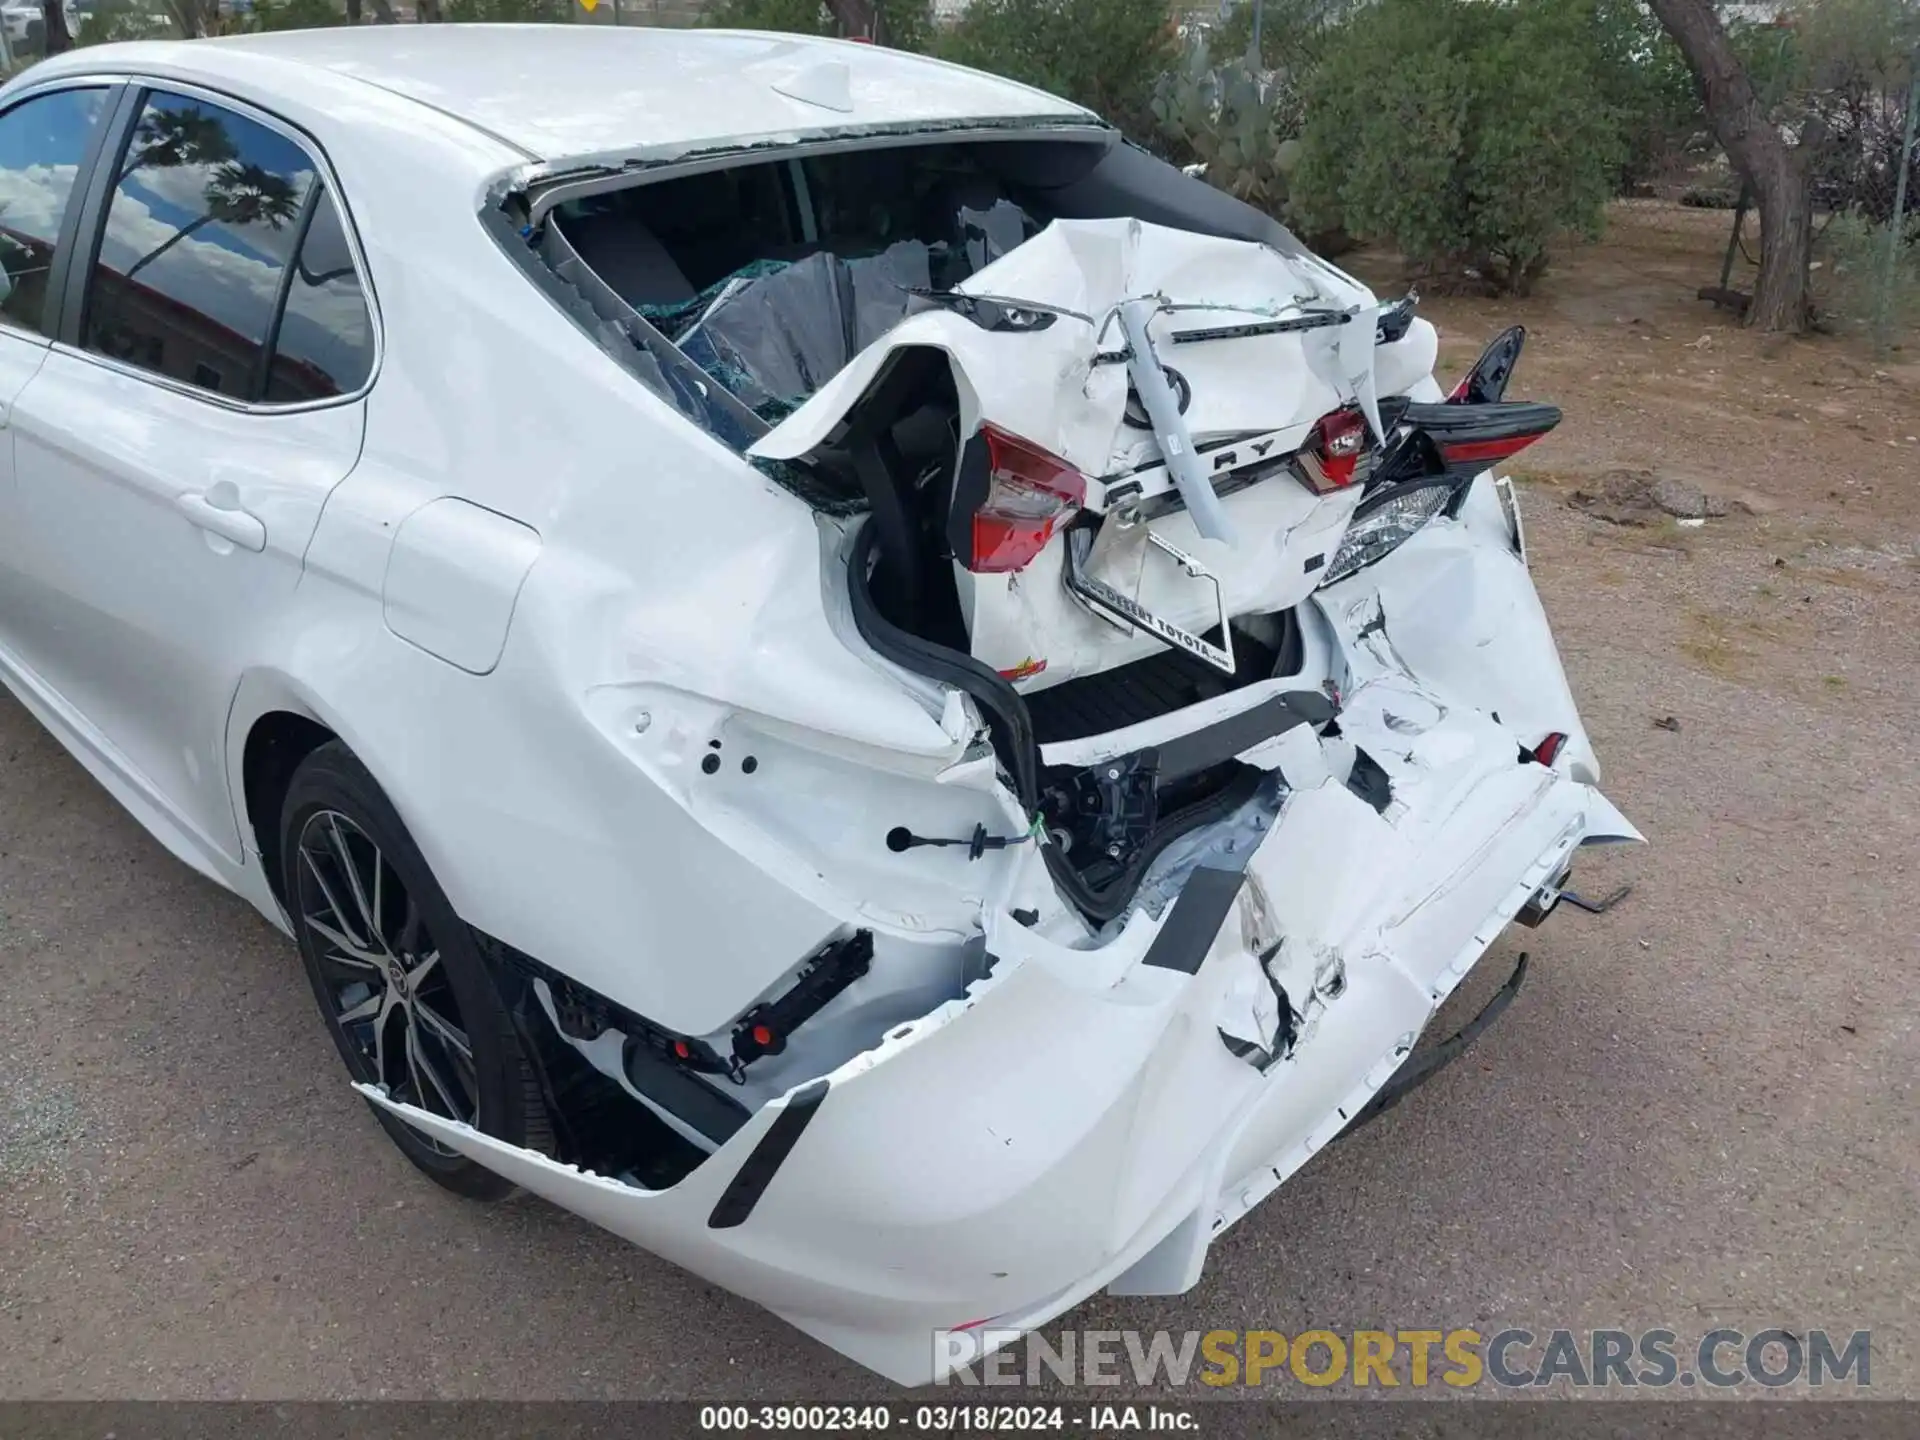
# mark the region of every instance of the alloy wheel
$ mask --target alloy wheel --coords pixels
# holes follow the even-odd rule
[[[472,1047],[437,947],[414,900],[376,844],[350,816],[324,808],[307,817],[298,838],[298,919],[310,938],[334,1021],[346,1036],[361,1080],[382,1085],[391,1097],[453,1120],[477,1126],[479,1089]],[[446,1148],[427,1140],[437,1153],[452,1155]]]

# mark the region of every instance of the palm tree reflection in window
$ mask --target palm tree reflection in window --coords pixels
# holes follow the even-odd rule
[[[297,217],[301,198],[288,179],[256,165],[230,160],[217,166],[207,182],[204,194],[206,210],[134,262],[125,273],[129,281],[140,271],[209,223],[218,222],[234,226],[263,224],[276,231]]]
[[[186,165],[217,165],[233,159],[237,153],[222,117],[192,105],[173,110],[150,103],[143,113],[128,146],[126,157],[115,183],[125,182],[138,169],[176,167]]]
[[[218,107],[157,95],[142,113],[122,159],[90,306],[89,345],[103,352],[209,389],[245,386],[268,330],[279,286],[300,226],[304,199],[315,178],[299,146],[263,126]],[[165,279],[138,278],[170,253],[177,261],[156,272]],[[231,238],[209,235],[192,247],[182,243],[217,225]],[[178,175],[186,184],[168,184],[167,173]],[[178,223],[169,218],[184,209],[189,217]]]

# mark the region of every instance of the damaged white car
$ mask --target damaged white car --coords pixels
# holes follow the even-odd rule
[[[451,1190],[488,1198],[519,1184],[764,1305],[845,1354],[902,1381],[928,1380],[962,1352],[938,1337],[1018,1333],[1095,1293],[1174,1294],[1194,1285],[1210,1243],[1321,1147],[1462,1048],[1415,1049],[1436,1010],[1507,924],[1552,910],[1580,845],[1638,837],[1608,801],[1531,581],[1513,493],[1489,468],[1551,430],[1557,410],[1502,398],[1522,337],[1512,331],[1445,394],[1431,325],[1305,251],[1278,223],[1127,144],[1090,114],[1027,88],[872,46],[724,32],[463,27],[324,31],[95,48],[49,60],[0,90],[7,294],[0,301],[0,671],[17,694],[169,849],[292,933],[345,1066],[403,1153]]]

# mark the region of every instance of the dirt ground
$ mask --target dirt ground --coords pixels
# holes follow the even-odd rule
[[[1560,402],[1568,419],[1520,468],[1533,564],[1615,799],[1652,844],[1603,854],[1576,877],[1593,893],[1631,880],[1635,893],[1604,918],[1562,912],[1538,932],[1509,931],[1462,1001],[1475,1006],[1524,947],[1536,962],[1522,996],[1467,1060],[1370,1128],[1331,1148],[1217,1245],[1198,1289],[1177,1299],[1090,1301],[1064,1323],[1092,1328],[1598,1327],[1872,1329],[1875,1394],[1920,1396],[1920,973],[1912,895],[1920,849],[1920,557],[1920,353],[1881,362],[1848,341],[1769,342],[1733,329],[1692,294],[1716,277],[1725,216],[1629,203],[1603,245],[1572,258],[1523,303],[1433,299],[1449,377],[1505,322],[1531,328],[1516,393]],[[0,1397],[670,1397],[848,1400],[890,1389],[759,1311],[532,1199],[481,1208],[444,1195],[405,1167],[346,1086],[288,946],[254,915],[172,861],[10,700],[0,705]],[[1568,499],[1618,469],[1662,472],[1742,503],[1702,526],[1619,527],[1569,508]]]

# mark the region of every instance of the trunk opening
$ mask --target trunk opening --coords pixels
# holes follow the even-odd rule
[[[1047,829],[1048,842],[1040,850],[1060,893],[1097,927],[1123,914],[1155,858],[1183,835],[1230,814],[1255,796],[1264,772],[1233,758],[1261,740],[1304,722],[1324,726],[1333,718],[1333,707],[1319,692],[1296,692],[1182,738],[1178,749],[1146,750],[1090,766],[1045,766],[1031,705],[1005,678],[967,653],[905,629],[884,612],[875,583],[883,529],[876,519],[862,526],[851,547],[848,581],[852,616],[862,638],[885,659],[970,695],[986,719],[997,756],[1025,813]],[[1132,665],[1057,688],[1069,696],[1047,712],[1048,723],[1074,728],[1105,705],[1135,712],[1184,695],[1184,683],[1154,666],[1165,657],[1155,656],[1139,674]]]

